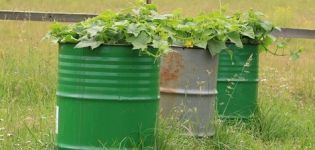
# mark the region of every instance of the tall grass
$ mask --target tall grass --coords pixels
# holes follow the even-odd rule
[[[162,149],[188,149],[186,150],[202,149],[206,150],[211,149],[226,149],[230,150],[241,149],[246,149],[250,150],[255,149],[259,150],[270,149],[314,149],[314,119],[308,112],[297,110],[294,107],[295,103],[289,100],[285,102],[286,99],[280,99],[273,98],[269,99],[260,99],[259,110],[252,119],[246,121],[228,120],[222,120],[216,119],[215,126],[216,124],[216,133],[213,137],[201,139],[191,137],[183,136],[184,129],[180,128],[181,126],[173,120],[163,120],[161,126],[158,146]],[[309,120],[305,120],[301,118],[309,118]]]
[[[315,149],[315,69],[314,65],[315,51],[315,42],[311,40],[290,40],[288,50],[296,49],[302,46],[305,50],[300,59],[296,61],[291,60],[287,57],[276,57],[266,53],[261,54],[260,69],[259,104],[259,110],[253,119],[243,122],[239,121],[229,122],[217,119],[215,123],[216,127],[216,136],[201,139],[181,135],[185,130],[174,120],[162,119],[160,124],[157,148],[162,149],[194,150],[223,149],[276,149]],[[46,41],[41,41],[51,23],[43,23],[23,21],[0,21],[0,150],[53,149],[54,137],[54,117],[57,55],[56,46]],[[266,13],[270,19],[282,26],[296,27],[315,28],[314,8],[315,3],[310,0],[299,1],[295,0],[290,1],[280,0],[273,1],[269,0],[254,1],[246,0],[242,1],[222,0],[223,4],[227,5],[233,10],[240,10],[253,7]],[[18,0],[0,0],[0,9],[38,10],[45,11],[95,12],[100,12],[106,8],[119,9],[130,4],[131,0],[125,1],[96,0],[92,2],[85,0],[62,0],[48,1],[30,0],[26,1]],[[182,0],[169,1],[165,0],[152,0],[158,4],[163,11],[168,12],[178,8],[188,15],[192,15],[204,11],[218,8],[218,1],[214,0],[205,1],[199,0],[194,1]]]

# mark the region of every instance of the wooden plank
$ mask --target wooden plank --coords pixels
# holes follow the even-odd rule
[[[0,10],[0,20],[14,20],[35,21],[48,21],[69,22],[77,22],[82,21],[88,18],[91,18],[96,16],[96,14],[73,13],[63,13],[47,12],[17,11]],[[277,37],[292,38],[298,38],[315,39],[315,30],[307,29],[303,29],[285,28],[281,28],[281,31],[273,31],[272,34]],[[152,1],[148,0],[147,2],[149,3]]]
[[[306,29],[302,29],[286,28],[281,28],[281,31],[276,31],[278,30],[273,31],[272,34],[277,37],[294,38],[300,38],[311,39],[315,39],[315,30]]]
[[[89,14],[73,13],[66,13],[40,12],[36,12],[20,11],[16,11],[0,10],[0,20],[18,20],[37,21],[49,21],[68,22],[77,22],[82,21],[88,18],[91,18],[97,15],[93,14]]]

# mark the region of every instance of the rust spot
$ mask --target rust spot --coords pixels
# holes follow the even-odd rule
[[[170,81],[176,81],[179,77],[181,73],[183,67],[184,67],[183,63],[183,59],[181,55],[179,53],[175,52],[172,52],[167,55],[163,57],[163,60],[161,68],[161,74],[160,72],[161,77],[160,84],[163,85]]]

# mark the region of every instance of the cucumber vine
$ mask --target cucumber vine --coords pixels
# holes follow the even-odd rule
[[[216,55],[223,50],[228,50],[226,43],[233,43],[238,47],[242,48],[244,44],[256,44],[268,51],[268,46],[274,42],[275,38],[270,33],[275,29],[279,29],[269,22],[262,19],[263,14],[252,10],[244,13],[236,13],[230,16],[224,14],[222,10],[206,14],[202,14],[194,17],[185,17],[179,14],[159,14],[155,5],[139,2],[132,8],[123,10],[117,13],[111,11],[107,11],[96,17],[74,24],[68,25],[64,25],[57,23],[52,26],[48,36],[56,42],[63,43],[75,43],[77,48],[89,47],[93,50],[103,44],[112,45],[119,44],[132,45],[134,50],[139,50],[140,53],[146,54],[156,58],[172,50],[169,46],[174,45],[190,48],[196,47],[209,50],[212,55]],[[149,47],[155,49],[155,52],[149,51]]]

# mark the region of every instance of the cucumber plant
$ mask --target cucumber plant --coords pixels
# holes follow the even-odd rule
[[[157,58],[171,50],[170,46],[174,45],[191,48],[196,47],[209,50],[212,55],[215,55],[226,49],[232,55],[232,51],[227,48],[227,43],[233,43],[238,47],[242,48],[244,44],[257,44],[263,49],[268,51],[268,46],[274,42],[276,38],[271,35],[272,30],[276,29],[280,30],[271,23],[262,19],[264,14],[252,10],[242,13],[236,13],[230,16],[224,14],[222,10],[206,14],[202,14],[194,17],[185,17],[180,14],[159,14],[155,5],[138,2],[135,7],[123,10],[117,13],[111,11],[107,11],[98,16],[79,23],[68,25],[64,25],[57,23],[52,26],[48,36],[56,42],[63,43],[75,43],[77,48],[89,47],[93,50],[103,44],[112,45],[119,44],[128,45],[132,45],[134,49],[139,51],[140,53],[149,55]],[[155,53],[149,50],[150,46],[157,51]]]

